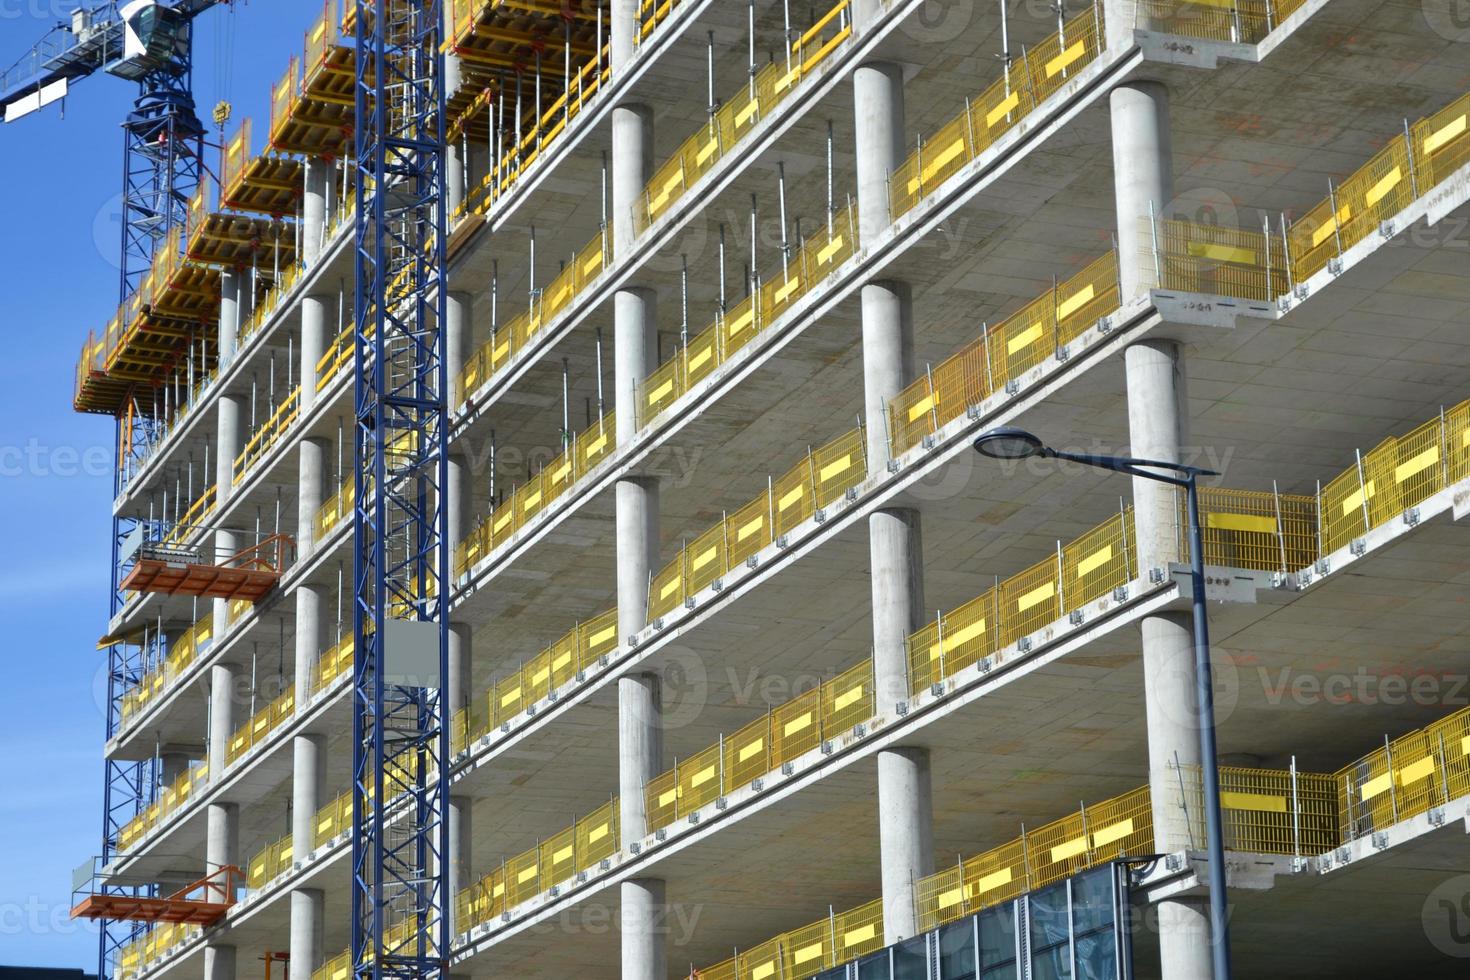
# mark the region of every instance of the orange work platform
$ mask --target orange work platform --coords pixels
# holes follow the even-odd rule
[[[222,564],[204,564],[194,553],[143,548],[121,585],[122,590],[130,591],[204,597],[258,602],[277,585],[283,573],[289,551],[294,547],[294,540],[286,535],[275,535],[233,556]]]
[[[207,927],[220,920],[233,904],[238,886],[245,878],[243,871],[235,866],[225,865],[215,872],[166,897],[138,897],[129,895],[102,893],[88,895],[73,907],[70,913],[70,918],[97,919],[151,923],[191,924]]]

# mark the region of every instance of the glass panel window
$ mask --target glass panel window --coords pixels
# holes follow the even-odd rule
[[[971,917],[945,925],[937,931],[939,951],[939,980],[974,980],[976,975],[975,918]]]

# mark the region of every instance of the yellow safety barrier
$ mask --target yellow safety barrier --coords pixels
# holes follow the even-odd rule
[[[456,547],[453,568],[456,577],[464,575],[580,481],[611,453],[616,444],[616,419],[614,413],[609,412],[584,431],[572,436],[564,452],[541,469],[537,475],[517,488],[498,506]]]
[[[482,700],[456,712],[451,726],[451,749],[456,754],[532,704],[576,679],[577,675],[617,648],[617,610],[613,609],[575,627],[510,675],[493,684]]]
[[[209,612],[191,628],[173,641],[163,664],[143,676],[135,687],[124,694],[121,700],[120,712],[124,724],[133,715],[140,711],[170,685],[190,666],[206,653],[213,645],[213,614]]]
[[[685,394],[760,333],[765,331],[783,314],[857,251],[857,205],[851,205],[834,215],[798,248],[784,267],[771,270],[768,279],[758,284],[754,291],[677,350],[673,356],[638,385],[635,402],[638,407],[638,427],[647,428]]]
[[[1121,857],[1151,854],[1155,849],[1151,793],[1146,786],[1024,833],[1018,838],[915,882],[918,929],[926,931]],[[1304,856],[1322,854],[1338,845],[1332,814],[1334,779],[1331,775],[1220,768],[1226,847],[1236,851]],[[779,936],[723,962],[690,973],[691,980],[753,980],[777,977],[802,980],[883,947],[882,901],[876,900],[845,913],[829,912],[827,917]],[[1198,769],[1180,772],[1182,785],[1198,793]],[[1197,840],[1203,834],[1202,809],[1194,802],[1190,805]]]
[[[1164,288],[1268,301],[1289,291],[1286,247],[1282,239],[1267,234],[1179,220],[1161,220],[1154,223],[1153,234],[1158,266],[1158,286]]]
[[[648,614],[650,621],[667,614],[720,577],[845,494],[868,476],[863,429],[859,427],[814,451],[810,449],[804,458],[780,478],[769,482],[767,490],[686,545],[675,559],[651,579],[648,598]]]
[[[146,967],[155,962],[176,946],[198,935],[201,929],[197,924],[158,924],[142,936],[120,947],[117,956],[117,967],[119,980],[123,980],[140,975]]]
[[[246,473],[291,427],[299,417],[300,387],[297,386],[285,397],[268,418],[255,432],[233,462],[233,483],[238,485]]]
[[[1002,75],[974,101],[967,100],[964,110],[919,146],[888,178],[889,202],[893,218],[897,219],[933,193],[946,179],[990,147],[996,140],[1024,120],[1035,108],[1096,59],[1104,44],[1101,5],[1077,14],[1064,24],[1062,29],[1004,66]]]
[[[181,809],[199,795],[200,789],[210,781],[207,762],[196,762],[186,771],[182,773],[167,787],[163,789],[156,801],[142,811],[119,830],[116,845],[118,852],[128,852],[143,837],[169,815]]]
[[[1133,510],[1129,507],[1064,547],[1059,542],[1056,554],[1003,581],[984,594],[948,612],[939,613],[933,623],[912,634],[907,640],[911,691],[917,693],[1076,610],[1112,592],[1138,577]],[[1206,564],[1271,571],[1297,571],[1315,562],[1316,505],[1312,497],[1202,487],[1200,494]],[[1181,499],[1179,517],[1182,541],[1187,523]]]
[[[987,327],[982,336],[946,360],[927,369],[924,376],[906,387],[888,407],[890,448],[894,457],[902,454],[980,402],[1052,355],[1119,306],[1117,254],[1110,251],[994,327]]]
[[[1424,728],[1385,743],[1383,747],[1343,768],[1336,776],[1337,823],[1343,830],[1344,840],[1365,837],[1394,823],[1412,818],[1470,793],[1470,709],[1463,709]]]
[[[1413,201],[1424,196],[1470,161],[1470,97],[1469,93],[1441,111],[1407,126],[1351,176],[1337,184],[1329,184],[1329,196],[1277,234],[1229,229],[1189,222],[1162,220],[1153,229],[1159,286],[1269,301],[1313,276],[1350,248],[1371,236]]]
[[[595,57],[586,61],[567,79],[565,88],[537,120],[532,113],[520,139],[502,148],[498,159],[489,172],[457,208],[451,219],[456,221],[468,213],[486,214],[494,203],[523,177],[540,157],[564,134],[574,120],[593,104],[612,78],[608,47],[605,43]],[[479,17],[499,4],[502,0],[451,0],[449,12],[449,39],[445,50],[462,49],[475,33]],[[635,36],[636,43],[642,44],[682,4],[684,0],[644,0],[640,10],[640,27]],[[481,111],[494,113],[495,105],[488,91],[448,125],[447,136],[452,142],[461,135],[469,117]],[[474,48],[462,50],[462,55],[474,61]],[[495,128],[501,120],[492,120],[491,129]]]
[[[576,873],[589,869],[618,851],[621,845],[618,818],[618,800],[614,798],[593,813],[521,854],[503,861],[499,867],[456,895],[457,928],[463,931],[488,920],[572,878]]]
[[[314,668],[312,683],[313,697],[329,687],[337,678],[351,673],[355,646],[355,634],[348,633],[329,649],[322,654]]]
[[[186,543],[193,538],[195,534],[203,530],[203,521],[214,511],[217,500],[217,485],[211,484],[196,499],[184,514],[178,519],[163,540],[165,544],[174,545]]]
[[[658,830],[770,772],[872,717],[874,710],[874,680],[871,660],[866,660],[798,696],[696,755],[675,763],[673,768],[649,781],[644,788],[649,831]]]
[[[283,873],[290,870],[292,865],[292,838],[289,834],[264,848],[251,859],[246,870],[246,886],[253,890],[259,890]]]
[[[330,498],[320,508],[317,515],[315,532],[317,541],[321,541],[337,526],[344,520],[350,520],[353,513],[355,498],[355,479],[347,482]]]
[[[1470,400],[1449,409],[1405,436],[1388,438],[1366,454],[1360,453],[1356,464],[1325,485],[1319,492],[1321,554],[1331,553],[1416,506],[1434,494],[1470,476]]]
[[[328,960],[321,966],[316,968],[311,975],[311,980],[349,980],[354,974],[353,959],[350,951],[346,951]]]
[[[1284,20],[1304,4],[1306,0],[1138,0],[1138,25],[1160,32],[1234,43],[1256,43],[1263,39]]]
[[[263,708],[259,709],[248,721],[234,732],[227,746],[226,763],[230,766],[265,740],[269,734],[294,717],[296,708],[294,685]]]
[[[494,331],[490,339],[468,358],[465,366],[456,380],[456,405],[462,407],[468,397],[503,367],[610,266],[612,259],[611,235],[603,231],[583,248],[549,285],[534,296],[528,309]]]
[[[693,135],[651,176],[633,216],[638,234],[663,215],[688,192],[690,188],[730,152],[808,76],[851,35],[851,25],[846,15],[849,0],[839,0],[791,43],[789,57],[763,66],[735,96],[723,102],[705,125]]]

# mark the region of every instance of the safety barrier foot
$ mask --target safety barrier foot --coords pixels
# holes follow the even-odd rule
[[[1069,617],[1069,623],[1073,626],[1080,626],[1084,624],[1085,620],[1085,612],[1081,609],[1075,609],[1070,612]]]

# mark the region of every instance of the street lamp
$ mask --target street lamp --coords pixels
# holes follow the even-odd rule
[[[1060,451],[1046,446],[1038,436],[1017,427],[1000,427],[983,432],[973,444],[979,454],[999,460],[1018,460],[1037,457],[1074,462],[1160,482],[1186,489],[1190,544],[1196,694],[1200,713],[1199,738],[1208,841],[1209,897],[1214,980],[1230,980],[1231,974],[1226,901],[1226,883],[1211,664],[1205,596],[1203,538],[1198,505],[1197,477],[1220,474],[1181,463]]]

